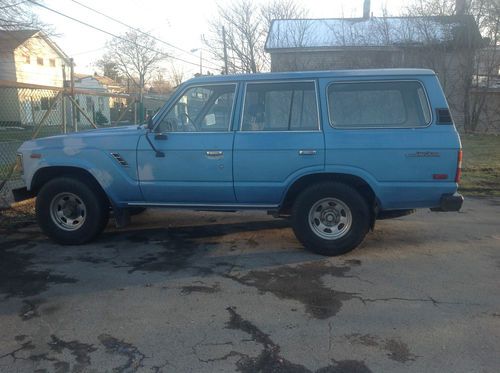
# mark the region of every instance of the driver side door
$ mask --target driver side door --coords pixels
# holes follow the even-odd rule
[[[229,204],[235,201],[232,170],[234,133],[231,129],[237,84],[226,84],[193,85],[186,88],[156,126],[155,132],[140,138],[138,146],[138,172],[141,190],[145,201],[151,204],[181,206],[198,206],[206,204]],[[148,138],[156,149],[163,153],[164,157],[157,157],[151,146],[148,142]]]

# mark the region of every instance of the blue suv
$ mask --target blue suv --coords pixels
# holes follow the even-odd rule
[[[307,249],[326,255],[338,255],[351,250],[360,244],[376,219],[401,216],[419,208],[447,211],[459,211],[464,198],[457,193],[461,163],[461,144],[439,82],[433,71],[418,69],[389,69],[283,73],[201,77],[190,80],[180,86],[170,100],[146,125],[109,128],[39,139],[24,143],[19,150],[19,161],[23,166],[26,187],[13,192],[19,198],[36,194],[36,213],[39,225],[49,237],[62,244],[79,244],[90,241],[105,228],[111,208],[119,225],[125,225],[134,210],[147,207],[186,208],[196,210],[232,211],[243,209],[267,210],[278,217],[289,217],[295,234]]]

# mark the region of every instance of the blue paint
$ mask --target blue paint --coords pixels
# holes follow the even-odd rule
[[[438,80],[432,71],[417,69],[391,69],[387,70],[363,70],[323,72],[280,73],[202,77],[185,82],[152,120],[155,125],[159,124],[189,87],[225,83],[236,83],[229,130],[224,132],[165,132],[167,139],[155,139],[154,133],[149,133],[149,139],[165,157],[157,157],[146,137],[148,130],[144,127],[132,126],[101,129],[28,141],[19,148],[24,160],[24,179],[29,190],[34,173],[46,167],[69,166],[85,169],[93,175],[115,205],[166,204],[201,206],[207,209],[240,208],[253,208],[257,205],[280,205],[291,185],[302,177],[309,175],[347,174],[359,177],[370,186],[382,209],[437,207],[442,195],[456,192],[455,176],[460,139],[453,125],[436,124],[435,109],[448,107]],[[431,121],[429,125],[401,128],[358,128],[349,129],[332,126],[328,111],[328,87],[335,82],[376,82],[416,80],[424,87],[430,105]],[[273,131],[249,132],[241,130],[246,85],[262,82],[314,81],[318,112],[318,129],[303,131]],[[128,164],[127,168],[119,164],[110,153],[118,153]],[[432,174],[445,174],[449,176],[447,180],[434,180]],[[30,159],[30,153],[42,153],[42,159]]]

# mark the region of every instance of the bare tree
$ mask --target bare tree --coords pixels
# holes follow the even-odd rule
[[[276,1],[276,0],[263,5],[260,10],[261,11],[261,15],[265,22],[265,27],[268,31],[274,19],[291,19],[306,18],[308,14],[308,11],[300,6],[293,0],[282,0]]]
[[[102,58],[97,61],[94,65],[99,71],[102,75],[112,79],[117,83],[121,83],[123,79],[123,75],[121,74],[120,70],[115,62],[109,60],[104,58]]]
[[[102,60],[111,66],[115,66],[118,71],[138,88],[140,96],[141,102],[145,86],[155,72],[158,71],[160,63],[169,56],[157,47],[155,38],[147,34],[133,30],[127,32],[119,37],[114,38],[106,44],[107,51]]]
[[[169,94],[173,89],[171,82],[167,81],[162,71],[160,70],[155,73],[153,78],[152,78],[149,90],[149,93],[154,93],[158,94],[165,95]]]
[[[34,29],[39,29],[43,26],[34,13],[32,9],[33,4],[28,1],[10,0],[0,0],[0,30],[11,30]]]
[[[269,59],[264,50],[265,41],[272,19],[298,18],[306,15],[306,11],[298,6],[294,0],[276,0],[259,8],[251,0],[234,0],[231,4],[218,5],[219,18],[211,23],[211,36],[205,39],[205,43],[216,59],[224,61],[224,31],[228,55],[228,71],[233,72],[255,73],[269,68]]]
[[[432,49],[427,53],[428,67],[441,72],[440,79],[448,96],[450,104],[455,111],[463,114],[464,131],[469,132],[475,131],[480,123],[481,119],[488,107],[488,96],[486,92],[489,88],[491,76],[498,75],[498,45],[500,41],[499,25],[500,19],[500,4],[498,0],[416,0],[408,6],[405,13],[409,16],[421,16],[417,25],[417,31],[423,33]],[[475,39],[471,32],[460,32],[455,29],[455,38],[448,43],[432,43],[437,37],[431,16],[455,15],[464,16],[463,21],[467,22],[467,16],[471,17],[476,23],[483,38],[482,41]],[[447,52],[451,46],[458,52],[452,59]],[[449,28],[451,33],[454,25],[450,23]]]
[[[173,87],[177,87],[178,86],[185,80],[185,72],[182,67],[180,67],[173,63],[171,63],[171,64],[168,75],[169,75],[169,79]]]

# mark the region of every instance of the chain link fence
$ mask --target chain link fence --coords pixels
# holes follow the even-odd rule
[[[135,95],[98,92],[75,89],[72,94],[62,88],[37,86],[12,82],[0,82],[0,206],[9,206],[12,201],[11,190],[22,185],[21,176],[15,167],[17,150],[24,141],[32,139],[102,127],[133,124],[140,122],[138,106],[138,102]],[[162,107],[168,97],[161,96],[146,96],[144,100],[145,112],[150,115]]]

